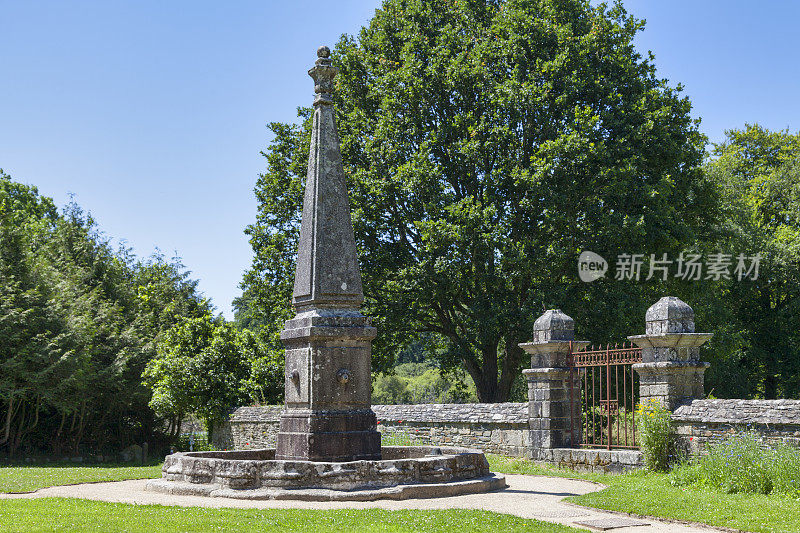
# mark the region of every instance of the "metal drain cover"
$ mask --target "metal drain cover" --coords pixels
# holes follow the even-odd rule
[[[575,524],[591,528],[596,530],[603,531],[619,528],[638,526],[644,526],[651,525],[647,522],[629,518],[618,518],[607,518],[591,520],[577,521],[574,522]]]

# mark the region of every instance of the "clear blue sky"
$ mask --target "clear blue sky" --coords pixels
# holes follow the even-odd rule
[[[108,236],[125,240],[142,256],[158,247],[167,254],[177,252],[219,310],[231,318],[230,301],[239,294],[238,283],[252,256],[243,228],[254,220],[256,207],[252,189],[265,163],[259,153],[271,139],[264,125],[270,121],[293,121],[296,107],[312,103],[313,85],[306,73],[320,44],[334,45],[341,33],[355,33],[374,13],[378,0],[185,2],[179,1],[0,1],[0,168],[64,205],[72,192],[79,204],[92,213]],[[654,51],[660,75],[684,86],[711,141],[722,140],[724,130],[755,121],[773,129],[800,130],[800,46],[797,37],[800,3],[705,0],[628,0],[626,7],[649,24],[637,40],[640,49]]]

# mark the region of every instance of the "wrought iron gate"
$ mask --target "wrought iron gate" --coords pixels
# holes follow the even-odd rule
[[[570,387],[571,427],[573,436],[579,427],[581,431],[581,446],[607,449],[618,448],[637,449],[634,414],[639,395],[638,379],[632,367],[633,364],[642,361],[641,349],[630,344],[623,343],[622,347],[618,345],[577,350],[570,349],[569,365],[573,384],[580,380],[580,387]],[[580,409],[576,409],[575,402],[580,403]]]

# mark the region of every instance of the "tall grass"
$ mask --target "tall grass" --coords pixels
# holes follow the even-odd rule
[[[381,433],[381,444],[384,446],[417,446],[427,444],[424,440],[415,435],[400,431],[391,431],[383,430]]]
[[[763,494],[778,493],[800,498],[800,450],[784,443],[767,443],[755,432],[747,432],[734,435],[717,444],[708,446],[708,454],[678,465],[670,475],[670,480],[673,485],[697,484],[727,493],[759,493]]]
[[[670,412],[659,400],[649,399],[638,405],[636,412],[636,419],[639,441],[644,457],[647,468],[653,471],[667,471],[674,454],[674,436]]]

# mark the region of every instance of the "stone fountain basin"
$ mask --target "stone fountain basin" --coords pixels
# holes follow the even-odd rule
[[[504,478],[490,473],[488,463],[482,451],[467,448],[423,446],[387,446],[381,448],[381,460],[367,460],[347,462],[324,462],[275,460],[275,449],[231,451],[175,453],[167,456],[162,469],[162,479],[149,481],[146,489],[166,493],[252,499],[357,500],[384,498],[402,499],[416,497],[446,496],[500,489],[506,487]]]

